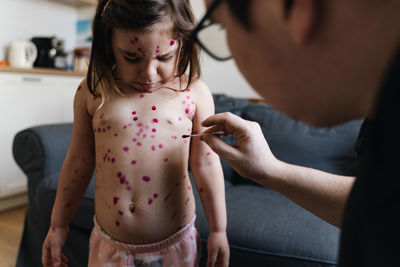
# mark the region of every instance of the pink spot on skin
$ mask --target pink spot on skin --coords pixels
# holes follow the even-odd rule
[[[155,199],[159,196],[158,195],[157,193],[154,193],[153,196]]]
[[[207,152],[206,155],[208,156],[212,153],[209,152]]]
[[[155,118],[151,121],[154,123],[158,123],[158,119]]]
[[[151,134],[151,138],[154,138],[156,136],[152,135]]]
[[[182,118],[180,117],[177,119],[180,121],[182,121]]]
[[[152,110],[156,110],[156,106],[152,106]]]
[[[144,133],[142,137],[145,138],[148,136],[145,134]]]
[[[182,104],[185,104],[186,103],[185,99],[183,102],[182,100]]]
[[[149,198],[148,203],[150,206],[152,204],[153,200],[152,198]]]
[[[128,186],[127,189],[129,191],[131,191],[131,186]]]
[[[137,162],[134,160],[132,160],[131,163],[133,165],[135,165]]]
[[[126,182],[125,177],[121,177],[123,178],[120,178],[120,184],[124,184]]]
[[[143,127],[143,124],[142,123],[138,123],[137,126],[139,127]],[[141,130],[142,130],[142,129],[141,128]]]
[[[119,221],[115,221],[116,226],[118,227],[120,224],[120,222]]]
[[[53,225],[51,228],[52,232],[55,232],[55,227]],[[79,88],[78,89],[79,91]]]
[[[154,128],[153,127],[152,132],[156,132],[156,129]]]
[[[168,158],[166,158],[165,157],[164,162],[168,162]]]
[[[167,201],[171,194],[172,193],[168,193],[166,197],[165,196],[164,201]]]
[[[127,185],[129,185],[129,181],[127,180],[125,180],[124,184]]]
[[[171,136],[171,138],[176,140],[177,138],[177,136]]]
[[[134,41],[136,42],[140,39],[138,37],[134,37]]]
[[[187,96],[187,99],[190,99],[190,96]]]
[[[164,147],[162,146],[164,145],[160,144],[158,146],[160,149]]]
[[[137,121],[138,119],[138,117],[134,117],[133,120],[133,121]]]
[[[117,202],[118,202],[119,198],[120,197],[113,197],[113,202],[115,206]]]
[[[137,138],[133,138],[132,141],[135,142],[137,141]]]
[[[111,161],[113,163],[115,163],[115,158],[112,158]]]
[[[62,191],[65,191],[69,189],[69,187],[67,186],[63,188]]]
[[[144,176],[142,177],[143,181],[148,182],[150,182],[151,178],[147,176]]]
[[[69,208],[71,206],[71,202],[69,202],[63,207],[65,208]]]
[[[118,133],[115,133],[114,136],[117,137],[118,135]]]
[[[126,152],[130,151],[129,150],[129,147],[125,147],[122,149]]]
[[[177,211],[175,210],[171,218],[172,221],[177,214]]]
[[[132,115],[135,115],[136,113],[136,111],[132,111]]]
[[[137,146],[142,146],[142,143],[141,142],[137,142]]]
[[[186,107],[185,112],[187,115],[190,111],[190,109],[188,108],[187,109]]]
[[[124,213],[120,210],[119,209],[118,214],[122,216],[123,214]]]
[[[141,93],[140,98],[142,98],[146,95],[142,94]]]
[[[78,92],[81,88],[81,87],[80,85],[77,89]]]
[[[173,40],[170,41],[170,46],[173,46],[175,43],[175,41]]]
[[[185,91],[190,92],[192,90],[189,88]]]
[[[191,191],[192,189],[192,187],[190,186],[188,186],[188,190]]]
[[[202,188],[200,188],[199,192],[202,193],[204,192],[204,189]]]
[[[122,177],[122,173],[120,172],[118,172],[117,175],[117,177]]]
[[[111,126],[107,126],[107,130],[110,130],[111,128]]]
[[[127,125],[125,125],[124,124],[123,129],[127,129]]]
[[[155,146],[153,144],[151,147],[152,152],[153,151],[155,150]]]

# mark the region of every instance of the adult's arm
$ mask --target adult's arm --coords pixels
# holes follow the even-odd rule
[[[233,146],[226,143],[218,137],[213,135],[206,135],[202,136],[202,140],[208,144],[218,155],[226,160],[231,166],[237,172],[242,176],[250,179],[264,186],[279,192],[309,211],[326,221],[338,227],[341,227],[342,217],[348,196],[354,181],[355,177],[337,175],[310,168],[295,165],[286,163],[275,158],[271,151],[258,123],[245,120],[231,113],[222,113],[210,117],[203,121],[203,126],[210,127],[207,132],[219,131],[223,130],[226,134],[235,136],[236,141]]]

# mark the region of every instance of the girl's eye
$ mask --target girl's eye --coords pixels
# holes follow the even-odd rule
[[[124,59],[129,63],[136,63],[140,61],[140,59],[138,58],[131,58],[124,56]]]
[[[161,57],[157,59],[162,62],[166,62],[170,61],[173,57],[173,55],[172,55],[168,57]]]

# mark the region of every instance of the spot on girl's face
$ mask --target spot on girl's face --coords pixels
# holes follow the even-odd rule
[[[148,176],[144,176],[143,175],[142,180],[146,182],[150,182],[151,180],[152,179]]]

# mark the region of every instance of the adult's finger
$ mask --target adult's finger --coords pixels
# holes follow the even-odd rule
[[[241,128],[246,127],[246,121],[240,117],[229,112],[224,112],[226,113],[219,113],[211,116],[202,122],[202,125],[206,127],[215,126],[219,127],[217,128],[228,130],[229,132],[233,132]]]
[[[51,251],[47,246],[46,248],[46,244],[44,244],[42,250],[42,262],[43,266],[48,267],[46,266],[51,266],[52,262],[51,257]]]
[[[60,257],[61,251],[61,247],[57,244],[53,244],[52,247],[51,251],[51,255],[52,261],[54,266],[60,266],[61,264],[61,255]]]

